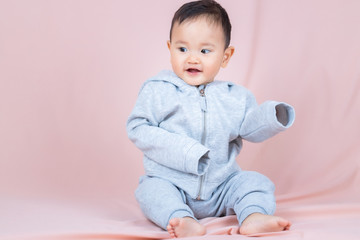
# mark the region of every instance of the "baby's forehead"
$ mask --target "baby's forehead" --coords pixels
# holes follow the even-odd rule
[[[201,29],[196,31],[196,35],[202,35],[209,40],[220,37],[222,39],[219,41],[224,41],[224,45],[226,46],[226,34],[221,21],[216,21],[216,18],[211,16],[212,15],[208,15],[202,14],[204,15],[199,15],[194,17],[190,17],[185,19],[180,19],[174,22],[170,34],[170,40],[173,40],[171,35],[178,33],[178,29],[186,35],[181,36],[189,39],[187,33],[183,32],[188,30],[192,32],[194,31],[194,24],[197,25],[197,29]],[[201,40],[197,38],[197,40]]]
[[[180,19],[176,21],[175,20],[175,24],[181,25],[184,24],[188,24],[205,21],[209,26],[214,27],[221,27],[222,29],[222,24],[220,19],[216,19],[214,16],[206,14],[202,14],[204,15],[200,15],[192,17],[191,17],[184,19]]]
[[[225,35],[224,30],[221,24],[207,17],[198,17],[196,18],[192,18],[186,19],[182,22],[179,21],[174,24],[172,31],[179,28],[179,27],[184,30],[184,29],[188,29],[192,28],[195,23],[195,25],[199,24],[200,28],[204,30],[205,31],[198,31],[197,34],[207,33],[211,32],[216,33],[218,33],[224,36],[225,39]]]

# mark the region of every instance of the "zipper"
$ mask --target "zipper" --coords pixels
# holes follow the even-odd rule
[[[206,132],[206,114],[207,110],[206,101],[205,89],[206,85],[202,86],[199,86],[200,90],[199,90],[201,98],[201,107],[203,119],[203,131],[201,139],[201,144],[204,145],[205,145],[206,137],[207,133]],[[201,176],[200,175],[199,184],[197,198],[195,199],[200,200],[201,200],[201,195],[203,187],[204,177],[205,179],[205,174]]]

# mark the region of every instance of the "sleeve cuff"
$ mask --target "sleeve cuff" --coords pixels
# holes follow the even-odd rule
[[[274,102],[276,101],[272,102],[273,107],[269,109],[271,109],[272,113],[267,116],[272,116],[274,120],[271,121],[274,129],[277,129],[278,131],[282,131],[292,126],[294,122],[295,118],[295,112],[294,108],[290,105],[286,103],[280,102]],[[283,124],[281,120],[279,119],[283,119],[283,121],[287,124]]]
[[[195,143],[188,151],[184,164],[184,168],[186,172],[198,175],[202,175],[207,171],[209,164],[209,160],[208,155],[209,149],[202,145],[203,144]]]

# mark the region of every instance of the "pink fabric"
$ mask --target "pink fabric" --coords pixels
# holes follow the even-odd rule
[[[184,1],[177,0],[131,1],[81,1],[14,0],[0,2],[0,239],[165,239],[170,236],[144,218],[133,196],[139,176],[143,173],[141,154],[126,137],[125,122],[135,102],[139,88],[144,80],[164,68],[170,68],[169,55],[166,45],[172,15]],[[238,159],[239,164],[245,169],[259,171],[273,180],[277,186],[278,214],[287,218],[294,224],[287,232],[259,234],[267,239],[300,239],[311,240],[360,239],[360,126],[360,39],[359,16],[360,2],[356,0],[274,0],[270,1],[252,0],[237,1],[218,0],[228,10],[233,26],[232,44],[237,49],[228,67],[220,72],[219,79],[230,80],[244,85],[254,92],[259,102],[269,99],[284,100],[295,107],[297,118],[291,129],[263,143],[246,143]],[[249,237],[236,235],[237,223],[234,215],[222,218],[208,218],[200,221],[208,227],[208,235],[199,239],[245,239]]]

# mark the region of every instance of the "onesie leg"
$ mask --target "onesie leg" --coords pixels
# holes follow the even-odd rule
[[[227,182],[224,190],[228,191],[225,198],[225,203],[227,207],[227,211],[232,211],[232,210],[236,213],[240,226],[245,219],[250,215],[254,213],[260,213],[268,215],[272,215],[275,211],[276,205],[274,194],[275,189],[274,185],[268,178],[263,175],[256,172],[246,171],[241,171],[236,174]]]
[[[143,212],[148,219],[152,221],[159,226],[166,230],[170,219],[177,218],[190,217],[194,218],[193,212],[185,203],[185,197],[183,193],[175,186],[170,182],[160,178],[144,176],[140,179],[140,183],[135,193],[138,202]]]

